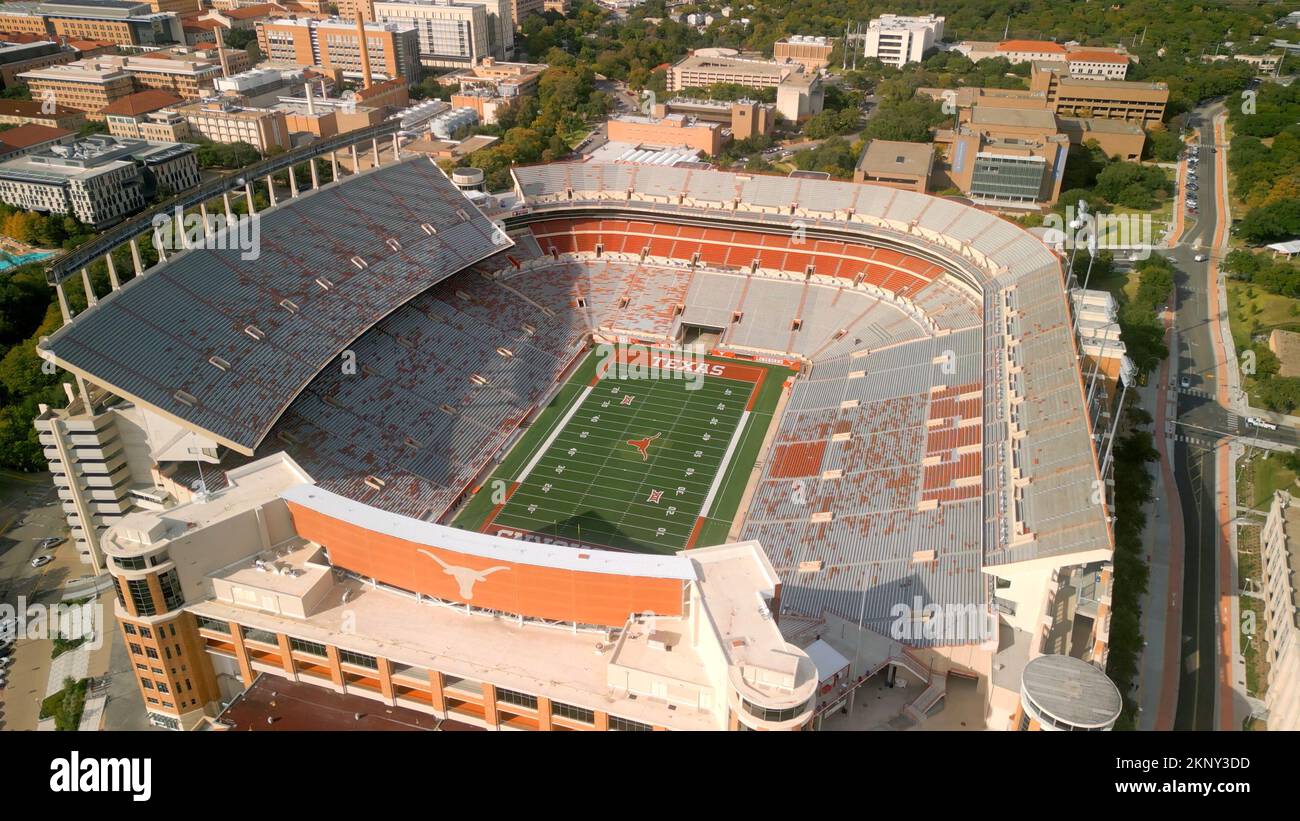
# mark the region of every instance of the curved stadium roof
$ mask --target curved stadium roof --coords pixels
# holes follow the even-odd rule
[[[500,250],[510,242],[454,186],[430,160],[418,157],[360,174],[293,199],[259,215],[258,256],[249,260],[239,248],[223,249],[220,234],[204,247],[184,251],[105,297],[51,336],[41,347],[62,366],[208,434],[240,453],[251,454],[292,401],[322,368],[379,320],[444,278]]]

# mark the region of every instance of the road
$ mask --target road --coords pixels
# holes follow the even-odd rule
[[[1195,262],[1194,256],[1212,247],[1219,213],[1217,175],[1212,169],[1222,155],[1201,149],[1200,214],[1190,218],[1181,243],[1167,254],[1176,267],[1176,310],[1177,350],[1172,351],[1171,388],[1178,388],[1174,452],[1174,475],[1183,510],[1184,554],[1182,589],[1182,616],[1178,698],[1174,729],[1213,729],[1216,686],[1215,673],[1220,652],[1215,629],[1217,525],[1215,519],[1215,449],[1221,439],[1237,434],[1242,422],[1216,402],[1219,363],[1212,336],[1210,298],[1208,291],[1209,262]],[[1197,108],[1188,124],[1202,129],[1203,141],[1222,105]],[[1180,388],[1180,379],[1189,379],[1189,389]]]
[[[1221,190],[1226,184],[1226,145],[1213,145],[1214,118],[1224,112],[1223,103],[1217,102],[1195,109],[1188,123],[1201,133],[1200,214],[1190,218],[1181,243],[1167,254],[1177,269],[1176,323],[1178,346],[1171,354],[1173,365],[1169,388],[1177,390],[1177,415],[1174,421],[1174,475],[1183,509],[1184,543],[1181,640],[1178,699],[1173,728],[1183,730],[1222,729],[1223,700],[1231,697],[1219,687],[1232,681],[1223,671],[1232,664],[1224,647],[1231,642],[1233,625],[1226,624],[1224,604],[1236,591],[1224,589],[1227,572],[1218,494],[1226,491],[1215,452],[1232,439],[1261,440],[1291,447],[1300,446],[1300,432],[1281,424],[1276,431],[1252,427],[1235,412],[1224,381],[1227,364],[1216,336],[1219,312],[1227,310],[1212,292],[1211,263],[1217,261],[1216,247],[1226,240],[1227,225],[1222,223]],[[1204,252],[1212,259],[1198,263],[1193,257]],[[1181,389],[1180,377],[1187,377],[1190,386]]]

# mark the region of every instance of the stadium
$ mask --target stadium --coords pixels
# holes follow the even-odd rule
[[[982,721],[998,729],[1031,723],[1021,705],[1021,672],[1034,657],[1061,652],[1054,606],[1078,571],[1108,582],[1111,541],[1103,482],[1059,256],[1017,225],[954,201],[878,186],[716,171],[583,162],[515,168],[513,193],[468,199],[429,159],[398,154],[382,165],[374,142],[375,167],[289,198],[260,214],[260,256],[251,262],[214,242],[175,254],[113,289],[43,343],[40,354],[77,377],[67,409],[45,409],[36,423],[85,559],[117,577],[118,617],[129,640],[170,630],[196,665],[184,675],[158,667],[142,691],[155,724],[180,728],[210,721],[264,674],[488,729],[802,729],[817,726],[867,684],[912,683],[899,712],[920,723],[941,707],[951,679],[972,681]],[[993,617],[980,636],[909,628],[960,609]],[[1072,643],[1104,670],[1108,597]],[[647,379],[624,367],[638,356],[673,373]],[[350,633],[337,620],[356,609],[372,614]]]

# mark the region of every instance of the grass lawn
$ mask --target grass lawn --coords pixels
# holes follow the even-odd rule
[[[1119,304],[1125,304],[1131,301],[1136,296],[1139,285],[1140,277],[1136,271],[1126,272],[1115,270],[1105,277],[1091,277],[1088,282],[1089,289],[1109,291]]]
[[[1275,327],[1285,330],[1300,331],[1300,300],[1266,292],[1262,288],[1238,281],[1228,280],[1227,287],[1230,325],[1234,343],[1239,351],[1249,346],[1256,337],[1266,337]],[[1255,377],[1243,375],[1245,388],[1252,399],[1252,404],[1259,404]]]
[[[84,643],[87,639],[83,636],[75,639],[69,640],[60,636],[53,638],[51,658],[56,658],[64,653],[75,649]]]
[[[1291,489],[1294,493],[1297,474],[1283,466],[1279,455],[1273,454],[1266,458],[1256,457],[1251,468],[1251,493],[1250,506],[1256,509],[1267,510],[1271,504],[1274,492],[1278,490]]]
[[[85,696],[90,679],[82,679],[75,682],[67,681],[63,689],[43,699],[39,716],[43,720],[52,717],[56,719],[56,728],[61,731],[74,731],[78,729],[82,713],[84,709]]]
[[[1247,690],[1250,695],[1262,699],[1267,683],[1268,665],[1264,600],[1243,594],[1238,597],[1241,616],[1239,641],[1246,660]],[[1262,568],[1260,558],[1260,528],[1257,524],[1238,529],[1238,574],[1243,583],[1248,579],[1257,587],[1262,577]],[[1246,615],[1248,611],[1253,614],[1253,620]]]

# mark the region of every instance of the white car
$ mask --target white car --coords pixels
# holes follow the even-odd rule
[[[38,556],[32,559],[30,563],[33,568],[39,568],[53,561],[53,557],[46,555]]]
[[[1278,426],[1277,425],[1259,417],[1249,417],[1246,421],[1248,425],[1269,430],[1277,430]]]
[[[1208,256],[1205,254],[1198,254],[1194,256],[1194,261],[1199,262],[1204,262],[1208,260]]]
[[[1190,388],[1191,384],[1190,378],[1187,376],[1182,376],[1180,379],[1180,387],[1184,389]]]

